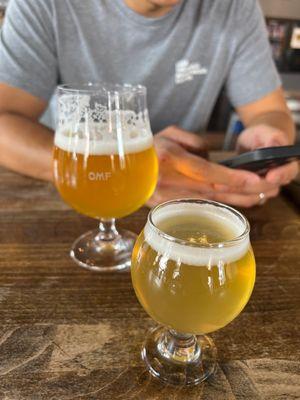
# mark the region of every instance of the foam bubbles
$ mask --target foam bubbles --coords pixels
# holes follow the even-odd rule
[[[243,257],[249,248],[250,244],[248,235],[242,240],[237,242],[234,246],[226,247],[227,246],[210,248],[189,246],[173,242],[163,237],[147,222],[144,232],[145,239],[154,250],[161,255],[178,263],[183,263],[195,266],[213,266],[236,261]],[[209,204],[203,204],[200,206],[196,203],[183,203],[179,204],[171,204],[164,206],[153,213],[152,217],[155,226],[166,219],[175,218],[179,215],[184,215],[205,216],[218,223],[229,225],[233,231],[236,237],[240,236],[244,232],[245,228],[244,223],[236,216],[228,210]]]
[[[115,139],[106,140],[102,138],[98,138],[94,135],[90,138],[85,137],[75,134],[69,130],[61,130],[56,132],[55,137],[55,145],[66,152],[74,152],[78,154],[97,155],[120,155],[123,153],[127,154],[140,152],[149,149],[153,144],[153,138],[151,134],[149,135],[138,134],[133,137],[123,138],[122,142]]]
[[[144,151],[153,145],[153,138],[148,118],[147,111],[137,114],[132,111],[112,111],[109,116],[108,111],[100,113],[98,109],[94,114],[87,116],[86,122],[75,123],[76,118],[63,119],[59,122],[57,130],[55,134],[55,145],[65,151],[70,152],[87,155],[110,155],[114,154],[119,155]],[[79,121],[85,118],[80,114]]]

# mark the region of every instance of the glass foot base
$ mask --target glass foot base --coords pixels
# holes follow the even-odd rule
[[[205,380],[214,373],[216,365],[216,360],[217,352],[213,342],[208,336],[191,336],[189,340],[192,340],[192,344],[185,347],[181,345],[187,340],[173,340],[169,330],[163,327],[159,327],[154,329],[149,333],[142,349],[141,355],[149,371],[154,377],[158,378],[167,383],[174,385],[191,386],[196,385]],[[179,343],[181,346],[175,347]]]
[[[117,236],[110,240],[101,240],[101,236],[99,233],[99,229],[90,231],[78,238],[73,244],[70,253],[71,258],[76,262],[76,264],[83,268],[98,272],[108,272],[129,270],[131,263],[131,254],[137,235],[131,232],[123,230],[119,231]]]

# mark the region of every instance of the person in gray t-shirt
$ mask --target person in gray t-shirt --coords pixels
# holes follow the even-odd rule
[[[43,179],[52,180],[51,159],[53,132],[38,122],[58,84],[71,82],[104,81],[120,83],[144,84],[148,90],[148,103],[152,127],[155,134],[155,143],[160,161],[160,181],[150,204],[177,197],[205,197],[239,206],[251,206],[278,194],[280,186],[289,182],[297,173],[297,163],[271,170],[264,179],[245,171],[234,171],[210,162],[193,154],[204,146],[202,137],[191,132],[204,132],[220,90],[225,87],[229,98],[247,128],[238,138],[238,148],[244,150],[293,143],[295,128],[285,102],[279,78],[271,57],[263,16],[256,0],[63,0],[10,0],[1,36],[0,57],[0,163],[19,172]]]

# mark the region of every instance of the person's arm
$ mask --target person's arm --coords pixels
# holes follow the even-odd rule
[[[244,124],[247,128],[240,135],[237,142],[237,147],[239,151],[251,151],[259,148],[290,145],[294,143],[295,139],[295,125],[286,104],[282,89],[278,89],[258,101],[239,107],[238,106],[237,111],[241,118]],[[271,170],[266,176],[266,180],[277,185],[279,187],[288,183],[298,175],[298,163],[294,162],[287,165]]]
[[[17,172],[37,178],[45,180],[52,180],[52,158],[53,132],[43,125],[38,122],[38,119],[46,107],[46,102],[19,89],[11,87],[5,84],[0,84],[0,164]]]
[[[41,179],[51,180],[51,150],[53,138],[53,132],[37,122],[45,109],[58,83],[59,77],[59,69],[53,25],[54,19],[52,13],[51,1],[37,0],[10,0],[1,32],[0,41],[0,164],[19,172]]]
[[[294,143],[295,133],[295,128],[286,104],[281,87],[281,82],[272,57],[264,16],[257,0],[250,0],[236,3],[236,23],[233,27],[234,31],[233,36],[235,43],[233,60],[228,73],[226,84],[227,93],[232,104],[239,114],[247,129],[239,136],[237,146],[239,151],[253,150],[259,148],[287,145]],[[266,181],[277,185],[278,189],[282,185],[288,183],[297,174],[297,163],[271,170],[266,177]]]
[[[292,117],[285,100],[282,88],[279,88],[261,99],[252,103],[243,106],[237,107],[237,111],[242,121],[247,128],[253,127],[264,126],[271,127],[283,134],[286,144],[293,144],[295,140],[296,130]],[[266,143],[263,134],[261,136],[262,144]],[[280,143],[277,144],[281,146],[282,139],[280,139]]]

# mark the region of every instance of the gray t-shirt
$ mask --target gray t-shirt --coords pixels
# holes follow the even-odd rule
[[[262,12],[256,0],[183,0],[166,15],[159,18],[147,18],[136,13],[127,6],[124,0],[10,0],[5,22],[1,35],[0,56],[0,81],[22,89],[48,101],[56,88],[57,84],[94,81],[104,81],[120,83],[144,84],[148,89],[148,104],[153,131],[157,132],[172,123],[192,131],[204,131],[221,88],[225,85],[230,100],[235,107],[256,101],[280,86],[280,81],[272,59]]]

